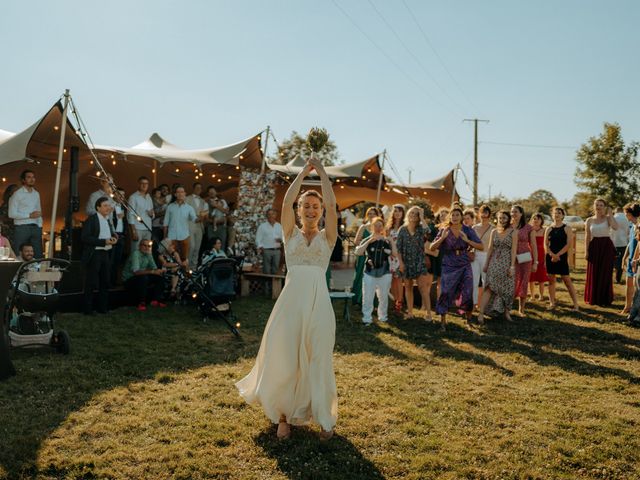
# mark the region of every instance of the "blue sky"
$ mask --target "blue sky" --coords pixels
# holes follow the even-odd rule
[[[0,42],[5,53],[1,83],[0,129],[19,131],[38,118],[68,87],[96,143],[131,147],[157,131],[168,140],[187,149],[231,144],[271,125],[278,140],[316,125],[327,127],[346,162],[363,159],[386,148],[404,183],[411,167],[413,182],[437,178],[458,163],[472,181],[473,127],[461,119],[477,117],[491,120],[480,126],[480,142],[576,147],[601,131],[603,122],[620,122],[625,140],[640,140],[638,36],[639,2],[628,0],[605,2],[591,0],[491,1],[346,0],[234,1],[4,1],[0,18]],[[480,143],[480,195],[502,193],[510,197],[524,196],[541,187],[552,191],[560,200],[570,198],[574,193],[575,148],[540,148]],[[469,187],[461,184],[462,197],[471,198]]]

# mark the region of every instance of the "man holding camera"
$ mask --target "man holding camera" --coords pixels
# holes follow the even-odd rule
[[[112,212],[110,197],[100,197],[95,203],[96,213],[89,216],[83,225],[81,238],[83,244],[82,261],[85,266],[84,307],[84,313],[90,316],[93,312],[93,291],[97,286],[98,292],[98,305],[97,312],[102,313],[108,313],[108,293],[110,273],[110,251],[117,242],[117,235],[114,231],[110,217]]]
[[[227,203],[224,199],[217,196],[216,189],[211,185],[207,190],[207,202],[209,206],[209,216],[207,228],[207,244],[210,249],[215,238],[220,238],[222,242],[222,250],[226,252],[227,242],[227,216],[229,212],[229,207]]]

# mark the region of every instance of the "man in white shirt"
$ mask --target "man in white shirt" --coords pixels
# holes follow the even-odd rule
[[[13,242],[15,246],[19,246],[25,243],[31,243],[34,248],[35,257],[39,259],[43,257],[42,242],[42,212],[39,193],[34,189],[35,181],[35,173],[30,170],[24,170],[20,176],[23,186],[14,192],[9,201],[8,216],[14,220],[14,235]]]
[[[111,186],[113,183],[113,179],[110,175],[105,178],[100,179],[100,184],[101,188],[90,195],[86,205],[85,209],[87,216],[89,216],[96,213],[95,204],[98,199],[102,197],[108,198],[111,205],[113,207],[116,205],[112,198],[113,191]]]
[[[193,184],[193,193],[187,197],[185,201],[189,205],[194,209],[197,217],[195,221],[189,221],[190,240],[189,245],[189,263],[192,268],[196,268],[199,262],[199,254],[204,232],[203,220],[208,213],[208,207],[206,201],[201,197],[202,189],[202,184],[197,182]]]
[[[611,231],[610,235],[616,251],[614,266],[616,272],[615,277],[617,283],[622,284],[622,275],[625,269],[622,264],[622,259],[629,241],[629,222],[622,207],[618,207],[614,216],[619,228]]]
[[[154,215],[153,202],[151,197],[148,192],[150,182],[147,177],[141,176],[138,180],[138,190],[129,197],[129,206],[131,207],[128,213],[128,219],[131,238],[131,252],[138,250],[138,244],[141,239],[151,240],[152,219]]]
[[[262,223],[258,228],[256,236],[256,246],[263,259],[263,273],[268,274],[276,274],[280,268],[281,249],[283,233],[281,224],[276,221],[277,213],[273,208],[267,211],[267,222]]]
[[[189,240],[190,236],[189,229],[189,221],[193,222],[197,219],[196,214],[193,208],[185,202],[186,194],[184,187],[178,186],[174,192],[176,201],[168,205],[164,219],[164,238],[172,241],[182,260],[188,259],[189,251]]]

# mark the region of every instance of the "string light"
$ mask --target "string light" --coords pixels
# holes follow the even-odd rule
[[[235,169],[238,170],[241,168],[238,166],[236,166]]]
[[[340,179],[336,179],[336,183],[340,183]]]
[[[5,182],[7,181],[6,177],[2,177],[2,181]]]
[[[53,165],[57,165],[57,161],[53,161]]]
[[[218,182],[221,182],[223,180],[220,178],[218,178]]]
[[[112,155],[110,156],[112,159],[115,158],[114,154],[110,154]]]
[[[90,164],[93,165],[94,163],[93,159],[92,161],[91,159]]]
[[[364,175],[362,175],[362,179],[366,180],[366,176]]]
[[[67,149],[65,147],[63,150],[64,153],[67,153]]]
[[[154,167],[152,170],[152,173],[156,173],[156,169]]]
[[[53,128],[55,128],[53,129],[57,131],[59,128],[56,124]]]
[[[176,173],[179,173],[180,171],[179,167],[178,169],[177,167],[175,170]]]
[[[355,179],[354,178],[353,183],[358,183],[358,181],[359,180]]]
[[[197,293],[194,292],[192,295],[193,300],[194,299],[197,298]]]
[[[96,171],[96,176],[99,176],[97,177],[101,176],[101,172],[100,171]]]
[[[212,174],[211,177],[214,178],[216,177],[216,174]]]
[[[228,179],[231,180],[232,178],[232,176],[228,176]]]
[[[116,164],[116,160],[113,160],[112,163],[115,167]]]
[[[240,322],[237,322],[236,325],[237,328],[240,328],[241,325]]]

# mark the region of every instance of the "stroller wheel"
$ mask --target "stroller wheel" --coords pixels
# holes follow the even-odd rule
[[[65,330],[61,330],[54,335],[56,340],[55,343],[55,347],[58,353],[65,355],[69,354],[70,350],[70,338],[68,334]]]

